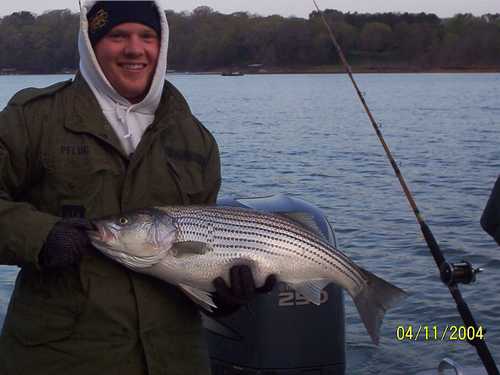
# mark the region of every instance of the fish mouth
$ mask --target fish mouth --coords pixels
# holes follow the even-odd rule
[[[134,270],[148,268],[157,263],[164,257],[164,253],[169,250],[161,251],[157,254],[143,257],[130,254],[123,248],[121,243],[117,241],[117,237],[113,231],[105,226],[101,225],[95,225],[96,230],[86,232],[92,245],[106,255],[118,262]]]
[[[93,245],[100,248],[105,247],[107,248],[111,246],[108,244],[116,238],[112,231],[103,226],[96,225],[96,230],[88,231],[87,234]]]

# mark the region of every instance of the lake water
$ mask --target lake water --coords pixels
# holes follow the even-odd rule
[[[481,366],[474,347],[459,341],[397,341],[396,332],[398,325],[437,325],[441,331],[447,325],[461,325],[455,305],[446,287],[440,283],[437,270],[392,170],[347,77],[343,75],[269,75],[234,77],[203,75],[172,75],[168,77],[184,93],[196,115],[215,135],[221,148],[223,180],[222,193],[237,196],[261,196],[285,192],[302,198],[320,206],[335,225],[340,247],[359,264],[406,290],[411,296],[386,315],[382,328],[380,346],[372,345],[350,298],[346,298],[346,322],[348,374],[414,374],[421,370],[435,367],[445,355],[467,366]],[[356,78],[416,198],[417,202],[449,261],[467,260],[486,269],[474,285],[460,287],[478,323],[488,328],[486,339],[496,361],[500,361],[500,248],[480,229],[479,220],[493,184],[500,172],[500,74],[360,74]],[[0,76],[0,108],[19,89],[29,86],[41,87],[70,76]],[[0,267],[0,325],[3,318],[17,270],[13,267]]]

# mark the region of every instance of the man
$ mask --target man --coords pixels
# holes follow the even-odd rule
[[[198,308],[176,288],[161,281],[129,271],[91,249],[86,231],[92,228],[91,219],[145,207],[181,204],[214,204],[220,185],[219,151],[212,136],[191,113],[183,97],[165,78],[168,37],[168,27],[164,12],[157,1],[90,1],[82,6],[79,37],[80,73],[71,81],[60,83],[44,89],[27,89],[16,94],[0,114],[0,264],[17,265],[21,267],[0,339],[0,374],[210,374],[209,363]],[[220,279],[213,281],[217,288],[216,299],[223,313],[227,313],[248,302],[258,290],[247,266],[231,268],[231,288]],[[268,291],[274,282],[271,277],[263,288]]]
[[[494,238],[498,245],[500,245],[500,176],[499,176],[491,193],[490,197],[482,215],[481,220],[481,224],[484,230],[490,235]]]

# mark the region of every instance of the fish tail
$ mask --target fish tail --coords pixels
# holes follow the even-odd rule
[[[353,299],[363,322],[373,342],[378,345],[379,341],[379,333],[383,318],[387,310],[394,306],[407,296],[406,292],[388,282],[365,270],[360,269],[367,280],[366,285]]]

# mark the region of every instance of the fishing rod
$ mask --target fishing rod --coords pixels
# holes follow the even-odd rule
[[[451,264],[447,263],[443,254],[430,228],[424,219],[393,155],[381,132],[380,127],[374,118],[353,76],[351,68],[324,14],[319,7],[316,0],[312,0],[319,14],[329,33],[329,35],[363,106],[375,131],[377,136],[383,147],[393,169],[399,181],[405,195],[414,213],[425,240],[440,272],[441,279],[447,286],[457,306],[457,309],[468,331],[468,327],[473,327],[473,332],[480,332],[478,327],[468,306],[463,298],[458,286],[459,283],[468,284],[475,281],[475,275],[483,270],[479,269],[474,269],[470,263],[465,261],[459,263]],[[475,336],[472,340],[467,340],[470,344],[474,346],[481,360],[489,375],[500,375],[499,371],[484,339]]]

